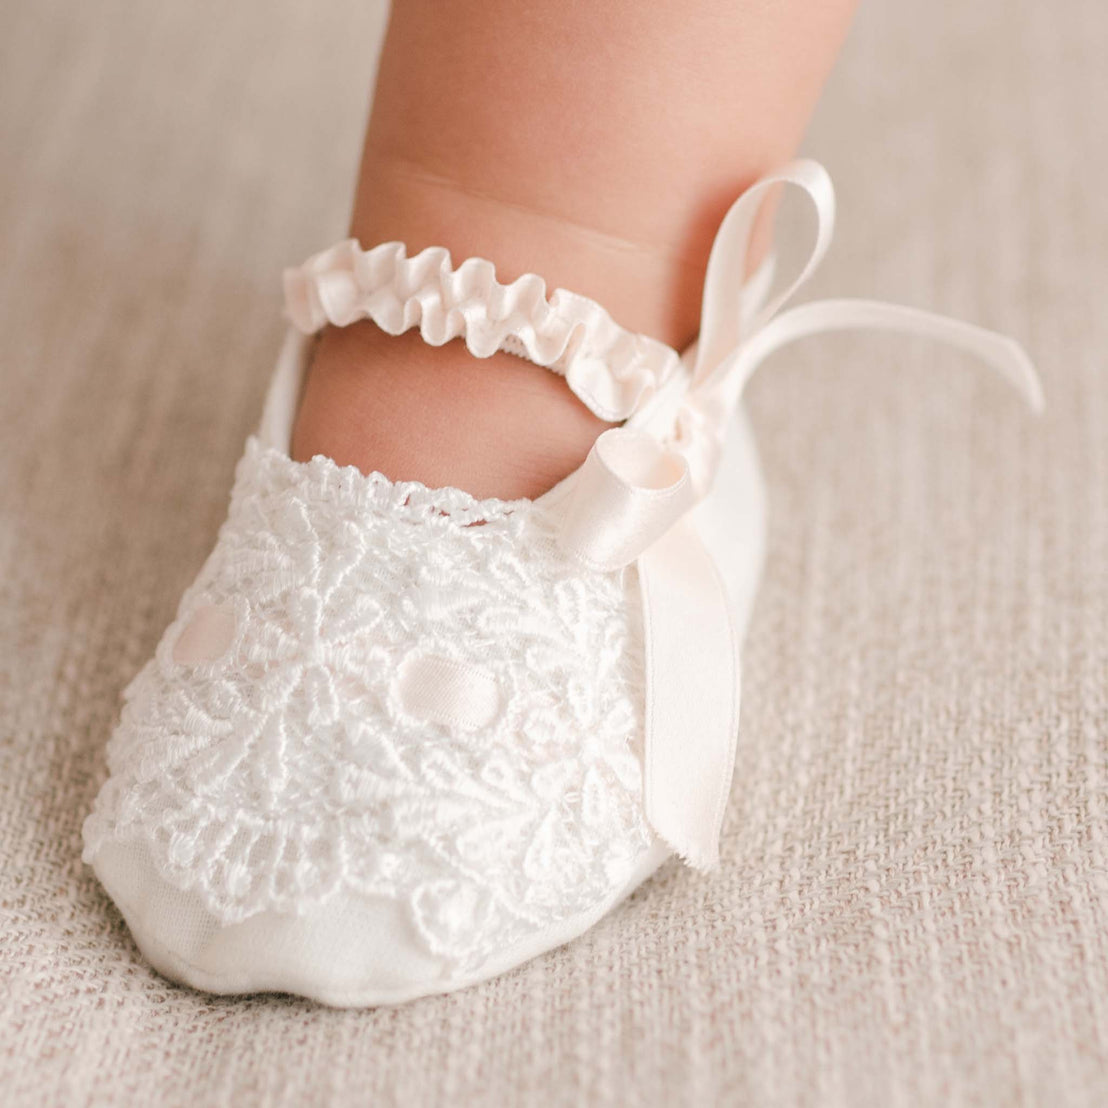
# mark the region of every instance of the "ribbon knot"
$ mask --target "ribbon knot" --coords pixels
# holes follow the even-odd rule
[[[625,426],[605,431],[597,440],[574,482],[572,493],[564,509],[559,538],[564,551],[589,568],[608,572],[628,565],[662,537],[697,501],[687,459],[679,450],[666,445],[647,432]]]
[[[1042,391],[1031,361],[1018,343],[994,332],[917,309],[867,300],[823,300],[780,311],[820,264],[831,241],[834,219],[834,192],[829,176],[818,162],[799,160],[757,182],[736,201],[723,220],[711,250],[704,287],[700,337],[681,360],[680,370],[622,425],[602,433],[555,505],[560,514],[560,541],[565,552],[589,569],[610,570],[637,564],[645,635],[644,806],[653,830],[690,865],[707,870],[717,862],[719,833],[733,773],[740,673],[738,639],[732,627],[727,592],[699,532],[694,510],[712,488],[733,414],[748,379],[770,354],[787,344],[812,334],[849,329],[889,330],[934,338],[978,356],[1018,389],[1035,411],[1042,409]],[[798,276],[779,294],[759,302],[761,291],[744,285],[751,230],[770,189],[779,185],[798,186],[815,207],[817,230],[812,249]]]

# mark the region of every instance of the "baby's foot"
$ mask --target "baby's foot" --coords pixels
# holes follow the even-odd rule
[[[760,570],[765,506],[747,422],[734,417],[744,381],[773,350],[806,334],[869,326],[929,335],[979,355],[1040,404],[1035,373],[1018,345],[990,332],[919,311],[868,301],[820,301],[778,314],[759,282],[742,286],[751,220],[767,190],[785,181],[801,188],[817,209],[816,263],[830,235],[834,194],[822,168],[797,161],[743,194],[723,223],[706,280],[704,321],[694,358],[618,326],[598,303],[564,292],[544,300],[539,276],[497,286],[480,258],[452,267],[443,249],[408,258],[397,242],[365,253],[344,242],[287,274],[291,333],[279,360],[258,435],[249,439],[220,538],[151,661],[133,682],[107,757],[112,771],[85,826],[86,853],[151,962],[176,979],[217,992],[291,991],[340,1005],[392,1003],[485,980],[581,934],[650,875],[671,851],[702,870],[715,864],[735,753],[741,644]],[[323,456],[301,465],[288,456],[293,411],[311,351],[307,333],[372,318],[346,346],[335,333],[323,345],[298,428],[300,449],[425,478],[422,485],[339,467]],[[552,483],[606,420],[627,424],[606,432],[571,479],[538,500],[476,500],[448,479],[509,493]],[[562,379],[594,417],[559,408]],[[431,350],[395,337],[418,325]],[[536,365],[506,361],[500,350],[525,353]]]

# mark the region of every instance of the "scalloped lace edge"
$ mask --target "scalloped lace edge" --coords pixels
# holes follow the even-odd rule
[[[250,435],[247,440],[240,466],[256,464],[255,459],[267,466],[277,466],[286,472],[292,485],[302,492],[309,490],[357,504],[359,511],[368,515],[392,517],[400,521],[413,522],[433,521],[442,526],[467,527],[476,523],[491,523],[511,517],[522,519],[535,505],[531,499],[503,500],[496,498],[479,499],[459,488],[447,486],[434,489],[417,481],[394,481],[377,470],[366,474],[353,465],[340,465],[326,455],[318,454],[304,462],[293,461],[284,451],[264,442],[258,435]]]

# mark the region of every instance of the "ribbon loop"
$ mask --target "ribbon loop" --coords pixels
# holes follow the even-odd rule
[[[776,313],[809,278],[821,262],[830,244],[834,228],[835,206],[833,185],[823,165],[810,160],[797,160],[754,184],[732,205],[721,224],[710,253],[703,292],[701,326],[693,374],[693,388],[705,385],[709,376],[741,343],[743,330],[754,333]],[[815,239],[800,272],[786,288],[762,305],[742,303],[747,274],[750,239],[758,215],[773,189],[784,184],[801,189],[814,208],[817,222]]]
[[[663,536],[696,501],[687,462],[680,453],[661,444],[654,436],[631,428],[623,427],[608,429],[597,440],[575,478],[563,514],[560,539],[564,551],[593,570],[614,570],[629,564]]]

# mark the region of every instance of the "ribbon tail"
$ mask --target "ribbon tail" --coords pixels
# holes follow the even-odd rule
[[[736,404],[746,383],[764,360],[779,348],[810,335],[846,330],[882,330],[931,338],[971,354],[1000,373],[1023,397],[1033,411],[1040,412],[1044,404],[1041,382],[1027,353],[1016,340],[987,329],[916,308],[862,299],[829,299],[807,303],[779,315],[750,337],[744,345],[714,371],[710,383],[726,396],[720,401],[728,406]]]
[[[646,816],[656,834],[688,864],[702,871],[718,865],[720,831],[731,785],[737,739],[740,683],[739,650],[725,587],[690,515],[683,518],[638,558],[643,618],[646,693],[644,769],[644,803]]]

